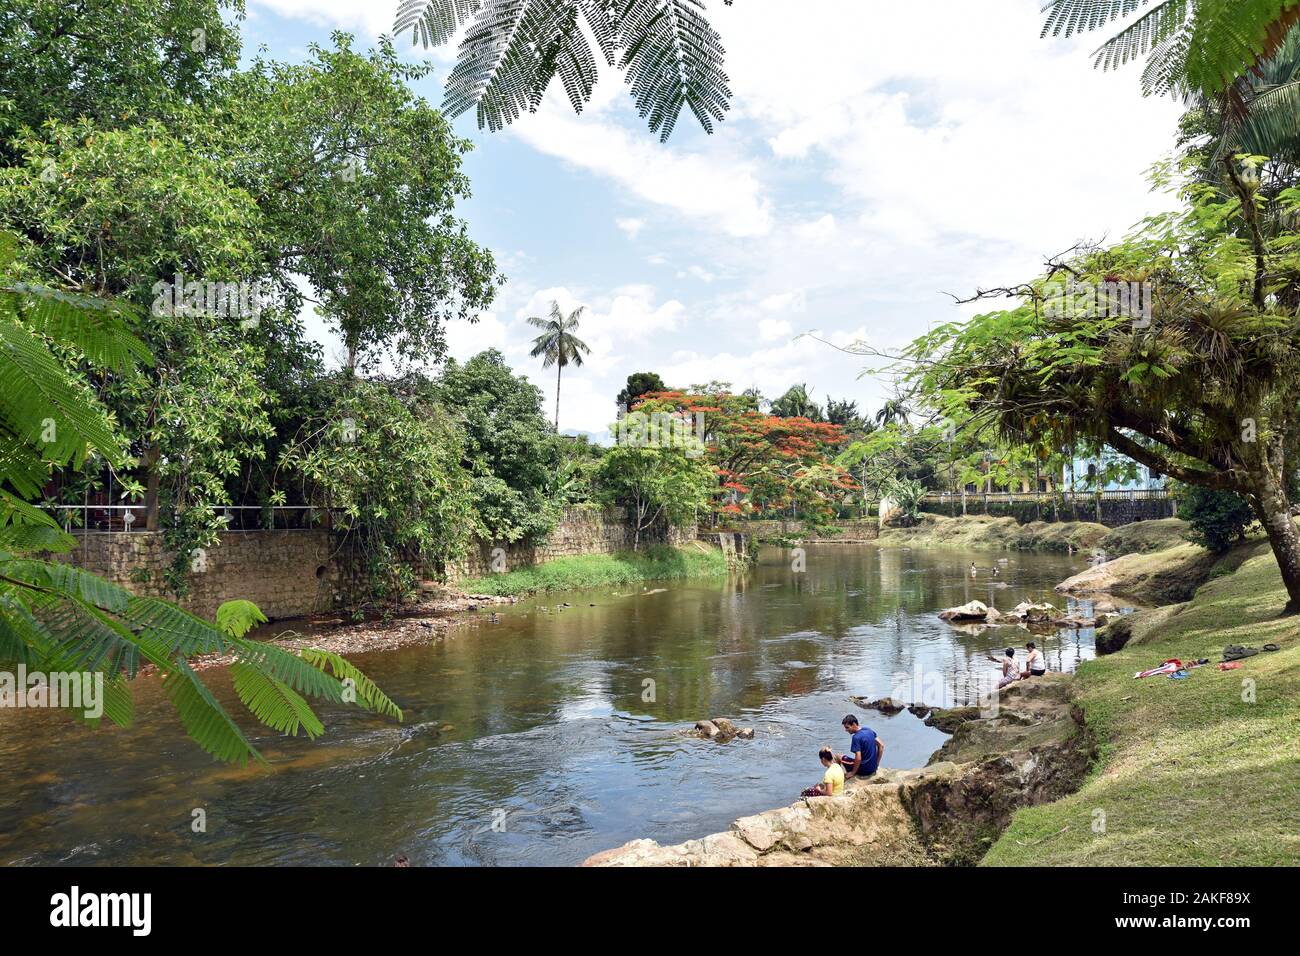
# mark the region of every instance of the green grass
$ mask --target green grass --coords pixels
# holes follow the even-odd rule
[[[725,575],[728,571],[728,564],[721,551],[706,548],[655,546],[639,552],[621,552],[610,555],[587,555],[561,559],[512,571],[463,580],[458,586],[466,593],[511,596],[533,593],[590,588],[654,580],[668,580]]]
[[[1134,621],[1134,638],[1122,652],[1081,665],[1076,679],[1080,703],[1100,746],[1099,760],[1081,790],[1058,802],[1019,811],[1007,830],[983,860],[984,865],[1274,865],[1300,863],[1300,618],[1277,616],[1287,599],[1272,555],[1249,558],[1235,573],[1210,580],[1189,603],[1146,613]],[[1248,658],[1240,669],[1221,673],[1214,663],[1192,671],[1188,680],[1176,681],[1160,676],[1135,681],[1133,674],[1170,658],[1219,660],[1228,642],[1258,647],[1269,641],[1282,649]],[[1244,700],[1246,678],[1254,682],[1254,703]],[[1104,832],[1096,832],[1097,811],[1104,813]]]

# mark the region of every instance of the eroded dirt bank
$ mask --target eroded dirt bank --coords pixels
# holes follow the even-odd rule
[[[804,798],[789,806],[738,819],[728,831],[666,847],[644,838],[592,856],[583,866],[713,866],[964,865],[976,863],[1007,826],[1018,808],[1057,800],[1079,788],[1094,754],[1094,743],[1072,701],[1072,680],[1067,674],[1051,674],[1044,678],[1018,682],[1003,690],[997,707],[982,715],[976,707],[934,712],[930,719],[942,726],[953,725],[953,735],[922,769],[881,771],[867,782],[850,781],[843,796]]]

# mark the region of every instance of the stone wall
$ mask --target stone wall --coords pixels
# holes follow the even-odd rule
[[[1176,516],[1176,503],[1169,497],[1135,497],[1107,496],[1099,502],[1095,497],[1081,495],[1063,505],[1054,504],[1049,498],[1040,502],[1031,500],[1010,501],[995,499],[987,501],[979,494],[969,494],[965,501],[965,514],[995,517],[1013,517],[1023,525],[1033,521],[1057,522],[1068,521],[1088,521],[1114,528],[1140,521],[1161,519]],[[951,497],[946,500],[923,499],[919,510],[955,518],[964,514],[960,497]]]
[[[210,620],[221,603],[238,597],[252,601],[271,619],[297,617],[331,608],[339,571],[333,556],[333,537],[325,530],[231,531],[222,534],[218,545],[196,554],[192,562],[191,590],[181,605]],[[170,598],[162,575],[171,563],[160,532],[77,532],[78,548],[69,554],[54,557],[67,560],[140,595]]]
[[[568,510],[547,538],[539,542],[479,542],[473,545],[465,558],[448,569],[447,575],[449,582],[468,577],[484,576],[496,570],[511,570],[563,558],[592,554],[608,554],[631,549],[636,542],[636,534],[623,509],[598,509],[575,507]],[[660,543],[679,545],[696,538],[695,527],[685,528],[659,528],[643,531],[640,537],[641,545]],[[494,568],[493,561],[501,562]]]
[[[271,619],[299,617],[330,610],[344,586],[349,563],[346,552],[336,551],[336,540],[331,531],[321,530],[229,531],[222,534],[218,545],[194,556],[190,578],[191,592],[179,603],[193,612],[210,619],[223,601],[240,598],[252,601]],[[545,541],[534,543],[481,542],[472,546],[466,558],[447,571],[448,583],[491,572],[494,548],[501,548],[506,570],[585,554],[608,554],[632,548],[637,537],[623,510],[570,509]],[[78,548],[67,556],[58,556],[139,594],[174,599],[166,590],[163,575],[171,563],[160,532],[77,532]],[[696,538],[696,528],[652,529],[641,534],[641,544],[665,543],[680,545]]]

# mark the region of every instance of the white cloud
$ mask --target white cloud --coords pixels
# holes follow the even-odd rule
[[[631,239],[635,240],[643,229],[645,225],[645,220],[638,218],[618,218],[615,225]]]
[[[743,154],[730,136],[720,135],[707,141],[698,152],[663,144],[646,132],[640,119],[622,125],[608,117],[632,113],[616,75],[605,71],[592,104],[580,115],[574,115],[565,98],[552,92],[536,114],[527,114],[510,127],[511,133],[541,152],[612,181],[629,196],[669,208],[707,230],[717,230],[735,237],[762,236],[772,228],[772,203],[761,182],[757,163]]]
[[[796,290],[766,296],[759,302],[759,308],[766,312],[801,313],[805,311],[806,307],[805,293],[801,290]]]
[[[762,319],[759,323],[759,337],[761,342],[770,342],[780,339],[790,337],[793,333],[792,326],[786,320],[770,319]]]
[[[252,0],[250,6],[255,14],[258,7],[263,7],[283,17],[293,18],[324,26],[354,30],[372,38],[384,33],[391,34],[397,8],[397,2],[360,2],[356,0]],[[409,46],[409,34],[403,34],[401,46]]]
[[[504,351],[510,343],[507,327],[494,313],[483,313],[475,323],[456,321],[449,324],[446,328],[447,351],[448,355],[462,361],[488,349],[494,348]]]

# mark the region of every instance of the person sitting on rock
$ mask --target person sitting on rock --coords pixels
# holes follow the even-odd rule
[[[1044,654],[1036,646],[1032,641],[1025,644],[1028,652],[1027,661],[1027,669],[1020,674],[1021,678],[1036,677],[1043,677],[1046,672],[1046,664]]]
[[[842,720],[842,726],[851,736],[851,752],[840,757],[840,761],[847,779],[858,777],[863,778],[870,776],[877,771],[885,748],[883,743],[873,730],[861,726],[856,715],[848,714]]]
[[[987,659],[1002,666],[1002,676],[997,685],[1000,689],[1021,678],[1021,673],[1015,661],[1015,649],[1009,647],[1004,650],[1005,657],[1001,660],[989,655]]]
[[[837,762],[834,752],[829,746],[822,746],[818,753],[819,759],[825,769],[824,777],[821,783],[802,792],[802,796],[806,797],[819,796],[838,796],[843,793],[845,774],[843,767]]]

